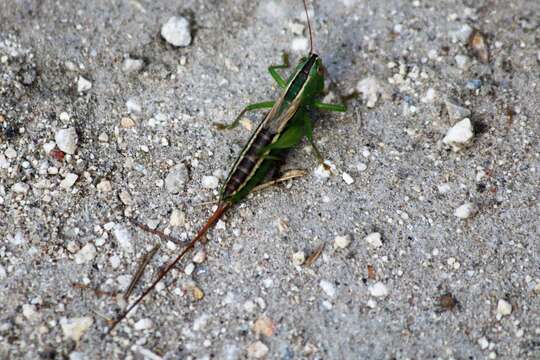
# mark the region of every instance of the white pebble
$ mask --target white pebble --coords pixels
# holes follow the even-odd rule
[[[389,293],[388,288],[383,283],[379,282],[378,282],[370,286],[369,287],[369,291],[372,296],[377,297],[386,297]]]
[[[149,329],[153,327],[153,323],[152,320],[147,318],[148,319],[142,319],[136,322],[134,326],[135,330],[142,331],[140,330],[145,330]]]
[[[301,266],[305,261],[306,260],[306,256],[304,251],[298,251],[293,254],[292,257],[293,264],[297,266]]]
[[[98,191],[103,192],[108,192],[112,191],[112,185],[110,181],[104,179],[98,183],[96,187]]]
[[[347,235],[339,235],[335,237],[334,242],[334,248],[338,248],[343,249],[349,246],[351,242],[352,238],[350,234],[345,234]]]
[[[133,99],[128,99],[126,102],[126,107],[129,113],[140,113],[142,110],[142,108],[140,104],[138,103]]]
[[[70,115],[66,112],[61,112],[59,115],[59,119],[64,122],[66,122],[70,120]]]
[[[469,63],[469,57],[459,54],[454,57],[457,67],[461,69],[466,69]]]
[[[356,88],[358,92],[362,93],[362,98],[366,103],[367,108],[373,108],[378,100],[379,96],[382,92],[382,88],[379,83],[377,79],[373,77],[368,77],[358,82]]]
[[[478,344],[479,344],[481,349],[484,350],[488,348],[489,346],[489,342],[486,337],[482,337],[478,340]]]
[[[324,165],[320,164],[315,168],[314,172],[314,176],[318,179],[323,180],[327,179],[332,175],[332,171],[335,170],[335,165],[333,164],[329,161],[325,160]]]
[[[463,119],[468,117],[471,113],[471,111],[470,110],[466,108],[461,106],[452,100],[446,100],[445,103],[448,114],[450,119],[455,122],[455,121],[459,121]]]
[[[36,310],[36,306],[32,304],[23,304],[22,307],[22,313],[23,315],[27,320],[32,321],[39,320],[39,314]]]
[[[28,184],[21,182],[17,182],[19,183],[15,183],[11,188],[12,191],[16,193],[20,193],[25,194],[29,191],[30,187]]]
[[[7,159],[13,159],[17,157],[17,153],[15,149],[12,147],[8,147],[5,151],[4,153]]]
[[[161,27],[161,35],[166,41],[172,45],[179,47],[184,47],[189,45],[192,40],[189,21],[183,17],[172,17]]]
[[[325,280],[321,280],[319,284],[319,285],[326,294],[328,296],[332,298],[336,295],[336,289],[334,285],[330,282]]]
[[[365,171],[367,168],[367,164],[360,162],[356,165],[357,170],[361,172]]]
[[[511,314],[512,312],[512,305],[507,301],[503,299],[501,299],[498,301],[497,308],[497,314],[501,316],[507,316]]]
[[[93,260],[96,254],[96,250],[95,246],[91,243],[88,243],[75,254],[74,259],[77,264],[80,264],[87,263]]]
[[[121,262],[121,258],[117,255],[112,255],[109,259],[110,264],[113,269],[117,269],[120,266]]]
[[[309,41],[307,38],[303,37],[297,37],[295,38],[294,38],[291,44],[291,49],[295,52],[304,52],[308,50],[309,45]]]
[[[448,34],[451,40],[454,42],[466,43],[472,33],[473,29],[467,24],[464,24],[460,26],[451,30]]]
[[[70,188],[74,185],[78,178],[78,175],[73,173],[68,173],[60,183],[60,187],[64,189],[68,189]]]
[[[144,61],[139,59],[125,58],[122,64],[122,71],[127,73],[131,73],[138,72],[142,69],[144,65]]]
[[[118,224],[117,223],[114,227],[114,235],[120,246],[123,250],[129,253],[133,252],[133,247],[131,235],[128,229],[122,225]]]
[[[78,136],[74,127],[68,127],[70,128],[62,129],[58,130],[55,134],[55,141],[59,149],[64,152],[68,154],[74,154],[77,148]]]
[[[90,317],[78,317],[74,318],[60,318],[60,325],[65,338],[70,338],[77,343],[87,330],[91,327],[93,323],[93,319]]]
[[[435,99],[437,97],[437,93],[434,88],[429,88],[426,92],[425,96],[421,99],[421,102],[426,103],[432,103]]]
[[[219,179],[216,177],[212,175],[208,176],[203,176],[202,181],[202,186],[205,188],[210,189],[214,189],[218,187],[219,185]]]
[[[192,259],[194,263],[199,264],[203,263],[206,259],[206,252],[204,249],[200,249],[194,256],[193,259]]]
[[[381,238],[381,234],[377,232],[375,232],[370,234],[365,237],[365,241],[370,245],[375,248],[381,247],[383,244]]]
[[[169,193],[179,193],[183,191],[186,180],[187,180],[188,174],[186,166],[181,163],[174,166],[168,174],[165,179],[165,187]]]
[[[452,150],[456,152],[469,145],[472,141],[474,134],[472,125],[470,119],[466,118],[457,123],[451,128],[448,131],[446,135],[443,139],[443,143],[452,146]]]
[[[90,90],[92,87],[92,83],[88,80],[81,76],[79,76],[77,84],[77,88],[78,92],[84,92]]]
[[[195,264],[191,262],[185,266],[184,273],[189,276],[190,275],[194,272],[195,268]]]
[[[347,185],[350,185],[354,183],[354,179],[347,173],[345,171],[342,175],[343,180],[344,180]]]
[[[258,359],[263,358],[268,354],[269,350],[268,346],[261,342],[262,341],[258,341],[253,343],[248,346],[247,351],[248,358],[253,358]]]
[[[0,280],[3,280],[7,278],[7,272],[4,266],[0,265]]]
[[[454,217],[455,216],[461,219],[466,219],[474,215],[478,210],[477,206],[473,203],[472,202],[468,202],[464,204],[455,209],[454,213]]]
[[[185,215],[182,211],[178,209],[174,209],[171,214],[169,221],[169,224],[174,227],[184,226],[185,222]]]

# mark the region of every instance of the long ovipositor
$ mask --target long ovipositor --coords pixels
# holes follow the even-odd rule
[[[193,249],[195,245],[222,216],[228,208],[242,200],[256,187],[262,184],[270,172],[276,169],[280,164],[286,152],[300,142],[302,138],[306,137],[313,147],[320,161],[323,161],[313,141],[311,120],[308,116],[308,108],[315,108],[334,111],[345,111],[344,105],[324,104],[315,99],[323,92],[324,82],[324,70],[322,62],[319,56],[313,52],[313,42],[306,1],[304,0],[304,6],[308,20],[311,47],[309,55],[301,59],[292,75],[286,81],[277,73],[276,69],[286,67],[286,65],[270,66],[269,71],[282,90],[278,100],[249,105],[240,114],[232,124],[237,124],[239,119],[246,111],[266,108],[270,109],[251,136],[232,167],[228,177],[222,188],[217,208],[193,239],[186,245],[180,254],[161,271],[149,287],[121,314],[111,324],[106,334],[110,333],[121,320],[150,293],[169,271],[176,266],[185,254]]]

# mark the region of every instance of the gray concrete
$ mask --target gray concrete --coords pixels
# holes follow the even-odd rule
[[[315,1],[313,22],[318,50],[332,79],[330,99],[351,93],[362,79],[374,77],[382,93],[370,109],[362,96],[350,101],[345,115],[316,112],[316,139],[325,156],[337,168],[327,181],[316,175],[317,164],[305,143],[292,153],[284,168],[304,168],[310,175],[257,194],[229,212],[204,247],[208,257],[188,276],[181,268],[167,277],[164,288],[150,296],[108,339],[100,340],[107,323],[119,310],[116,294],[136,270],[138,259],[159,240],[131,226],[124,215],[155,224],[181,238],[190,237],[210,213],[210,206],[193,206],[216,198],[217,191],[203,188],[203,177],[225,173],[249,134],[245,125],[236,131],[218,132],[211,123],[230,120],[248,103],[276,98],[278,91],[265,69],[287,51],[295,63],[302,54],[292,48],[304,21],[300,1],[199,0],[173,1],[68,1],[0,0],[0,322],[0,357],[5,358],[102,358],[231,359],[262,355],[270,359],[488,359],[540,359],[540,262],[538,218],[540,83],[540,2],[532,0],[504,1],[371,1],[361,0]],[[441,140],[457,119],[450,119],[445,103],[449,99],[468,110],[476,132],[471,146],[454,153]],[[175,49],[160,37],[160,28],[172,15],[189,18],[193,40],[189,46]],[[79,137],[75,153],[58,162],[59,151],[45,151],[59,129],[74,127]],[[485,34],[490,60],[484,64],[469,51],[466,36],[472,27]],[[187,167],[178,194],[171,194],[163,183],[173,166],[182,163]],[[307,255],[322,243],[327,244],[321,256],[310,268],[294,265],[293,254],[303,250]],[[146,285],[164,262],[179,251],[164,243],[143,280]],[[453,214],[464,202],[473,202],[479,211],[463,221]],[[121,65],[127,56],[145,61],[142,70],[125,73]],[[185,225],[173,227],[168,223],[174,208],[185,213]],[[349,234],[354,238],[348,247],[334,249],[334,237]],[[371,232],[380,232],[383,244],[377,249],[363,239]],[[375,297],[369,292],[378,281],[387,287],[387,297]],[[60,183],[69,172],[78,175],[76,183],[65,190]],[[92,88],[79,93],[76,86],[80,75],[91,82]],[[128,114],[127,100],[140,104],[141,112]],[[80,335],[68,325],[84,317]],[[202,301],[193,300],[193,287],[203,292]],[[350,186],[341,178],[344,171],[355,180]],[[444,305],[444,294],[458,302]],[[261,114],[247,116],[255,123]]]

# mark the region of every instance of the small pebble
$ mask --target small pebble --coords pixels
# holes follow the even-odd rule
[[[206,251],[203,249],[201,249],[194,255],[192,260],[193,260],[194,263],[199,264],[203,263],[206,259]]]
[[[364,238],[366,242],[370,245],[375,248],[378,248],[382,246],[383,244],[381,238],[382,238],[380,233],[376,232],[375,232],[368,235]]]
[[[187,264],[184,270],[184,273],[189,276],[190,275],[194,272],[195,268],[195,264],[191,262]]]
[[[29,191],[30,187],[28,184],[21,182],[17,182],[19,183],[15,183],[11,188],[12,191],[16,193],[26,194]]]
[[[189,21],[183,17],[170,17],[167,21],[161,28],[161,36],[169,43],[174,46],[181,47],[189,46],[192,40]]]
[[[103,192],[111,192],[112,190],[112,186],[111,182],[105,179],[104,179],[98,183],[96,187],[98,191]]]
[[[98,137],[98,141],[105,143],[108,142],[109,138],[107,134],[103,132],[101,133],[100,133]]]
[[[147,318],[148,319],[142,319],[136,322],[134,326],[134,329],[138,331],[151,329],[153,327],[153,323],[152,320]]]
[[[60,324],[64,337],[74,340],[77,343],[87,330],[91,327],[93,323],[93,319],[90,317],[78,317],[74,318],[60,318]]]
[[[120,192],[119,197],[123,204],[126,205],[130,205],[134,202],[133,201],[131,194],[128,191],[124,190]]]
[[[17,157],[17,153],[15,149],[12,147],[8,147],[5,151],[4,153],[7,159],[13,159]]]
[[[95,246],[91,243],[88,243],[83,247],[75,254],[74,259],[76,264],[82,264],[87,263],[93,260],[96,255],[96,250]]]
[[[471,90],[479,90],[482,84],[481,80],[477,79],[472,79],[474,80],[468,80],[465,85],[466,89]]]
[[[377,101],[382,92],[382,88],[379,83],[377,79],[373,77],[368,77],[358,82],[356,88],[358,92],[362,93],[362,99],[366,102],[366,106],[369,108],[375,107]]]
[[[435,89],[431,88],[429,88],[426,92],[425,96],[422,99],[421,97],[421,102],[424,103],[432,103],[437,97],[437,93]]]
[[[328,296],[332,298],[335,297],[336,293],[336,289],[334,285],[330,282],[325,280],[321,280],[319,284],[319,285],[326,294]]]
[[[329,178],[332,174],[332,170],[335,170],[335,165],[334,165],[329,161],[324,160],[324,164],[326,165],[320,164],[316,167],[314,171],[314,175],[317,179],[324,180]]]
[[[81,76],[79,76],[77,83],[77,89],[79,93],[87,91],[91,89],[92,87],[92,83],[88,80],[85,78]]]
[[[185,213],[178,209],[174,209],[171,214],[169,222],[170,226],[177,227],[185,225]]]
[[[110,264],[113,269],[117,269],[120,266],[121,262],[121,258],[117,255],[112,255],[109,259]]]
[[[172,168],[168,174],[165,179],[165,186],[168,192],[173,194],[182,192],[184,188],[185,182],[187,181],[188,173],[186,166],[181,163],[176,165]]]
[[[469,57],[459,54],[454,57],[457,66],[461,69],[465,69],[468,67],[469,61]]]
[[[387,286],[380,282],[378,282],[368,287],[369,291],[372,296],[377,297],[386,297],[389,293]]]
[[[457,123],[451,128],[448,131],[446,135],[443,139],[443,143],[451,146],[453,151],[456,152],[471,144],[472,140],[474,136],[473,127],[471,123],[470,119],[466,118]]]
[[[303,37],[297,37],[292,40],[291,47],[292,51],[302,53],[307,51],[309,46],[309,41],[307,38]]]
[[[22,307],[22,313],[25,318],[29,321],[32,321],[39,320],[40,317],[38,312],[36,310],[36,306],[32,304],[23,304]]]
[[[216,177],[212,175],[208,176],[203,176],[202,181],[202,186],[207,189],[214,189],[218,187],[219,185],[219,179]]]
[[[478,210],[477,206],[473,203],[472,202],[468,202],[464,204],[455,209],[454,213],[454,217],[455,216],[461,219],[466,219],[474,215]]]
[[[125,251],[129,253],[133,252],[133,247],[131,235],[128,229],[124,226],[120,224],[116,224],[114,227],[114,235],[120,247]]]
[[[64,189],[68,189],[72,187],[74,185],[78,178],[78,175],[73,173],[68,173],[60,183],[60,185],[59,186]]]
[[[464,44],[466,44],[470,37],[473,31],[473,28],[467,24],[464,24],[460,26],[451,30],[448,34],[450,39],[454,42],[458,42]]]
[[[273,335],[275,330],[275,325],[273,321],[269,318],[265,316],[262,316],[256,320],[254,324],[253,329],[257,335],[261,334],[265,336],[269,337]]]
[[[445,103],[448,114],[450,119],[454,122],[456,122],[468,117],[471,113],[472,112],[468,109],[461,106],[455,102],[451,100],[446,100]]]
[[[129,58],[124,59],[123,63],[122,64],[122,71],[128,73],[133,73],[138,72],[142,69],[144,65],[144,61],[139,59],[134,59],[127,57]]]
[[[478,343],[481,349],[484,350],[488,348],[489,346],[489,342],[486,337],[481,337],[478,341]]]
[[[497,314],[501,316],[507,316],[511,314],[512,312],[512,305],[507,301],[503,299],[501,299],[498,301],[497,308]]]
[[[293,264],[297,266],[301,266],[305,262],[306,258],[305,252],[303,251],[298,251],[293,254],[292,257]]]
[[[133,114],[138,113],[142,112],[142,108],[140,104],[138,103],[133,99],[128,99],[126,102],[126,107],[129,113]]]
[[[125,129],[127,129],[134,128],[136,125],[135,121],[129,117],[122,117],[120,122],[120,126]]]
[[[74,154],[77,148],[78,136],[76,130],[72,127],[68,127],[70,128],[62,129],[58,130],[55,134],[55,140],[56,144],[60,150],[68,154]]]
[[[339,235],[335,237],[334,242],[334,248],[338,248],[342,249],[346,248],[350,245],[352,238],[350,234],[345,234],[347,235]]]
[[[252,358],[259,359],[264,357],[268,354],[269,350],[269,349],[265,344],[260,341],[258,341],[251,344],[247,347],[247,352],[248,358]]]
[[[62,122],[66,122],[70,120],[70,115],[66,112],[62,112],[59,114],[59,118]]]
[[[347,185],[350,185],[354,183],[354,179],[347,173],[345,171],[342,175],[343,180],[344,180]]]
[[[358,163],[357,163],[356,167],[358,171],[362,172],[366,170],[367,170],[367,164],[360,162]]]

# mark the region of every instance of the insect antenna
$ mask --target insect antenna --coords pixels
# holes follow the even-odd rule
[[[307,5],[307,0],[303,0],[304,8],[306,15],[309,33],[310,39],[310,54],[313,54],[313,36],[310,19],[309,16]]]

